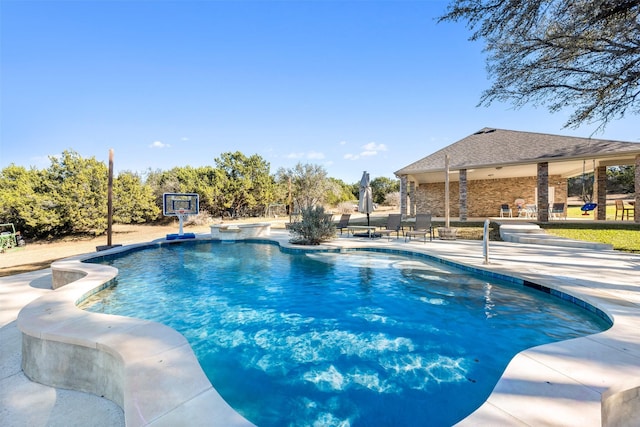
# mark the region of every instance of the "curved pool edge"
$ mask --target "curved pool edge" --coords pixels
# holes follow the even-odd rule
[[[41,297],[25,306],[18,315],[17,326],[22,334],[22,369],[26,376],[33,381],[57,388],[71,389],[91,393],[111,400],[122,408],[127,426],[169,426],[184,425],[186,419],[189,425],[254,426],[230,406],[211,385],[186,339],[175,330],[159,323],[132,318],[87,312],[78,308],[77,303],[105,288],[117,276],[117,269],[99,264],[82,263],[87,259],[159,244],[151,243],[117,248],[99,253],[77,256],[54,262],[51,266],[52,282],[56,284],[56,290]]]
[[[111,281],[117,275],[114,268],[81,262],[88,259],[155,245],[184,243],[179,241],[169,242],[162,240],[116,248],[103,252],[70,258],[52,263],[52,273],[59,286],[57,290],[40,298],[23,308],[18,317],[18,326],[23,334],[23,370],[32,380],[57,387],[70,388],[105,396],[123,408],[127,425],[174,425],[186,416],[197,426],[199,420],[210,422],[212,416],[220,417],[221,425],[251,425],[228,405],[211,386],[184,337],[172,329],[157,323],[85,312],[75,307],[77,302]],[[435,242],[427,245],[363,239],[340,239],[320,246],[302,247],[290,244],[286,232],[259,239],[275,243],[284,249],[297,251],[332,250],[336,251],[366,248],[406,251],[431,255],[435,251],[438,258],[483,274],[501,274],[536,283],[586,302],[606,314],[613,322],[613,326],[602,333],[527,349],[513,358],[486,402],[458,425],[519,425],[526,424],[609,425],[622,412],[627,420],[637,419],[636,410],[629,411],[629,402],[636,405],[640,379],[640,345],[640,329],[637,324],[640,313],[637,303],[614,298],[597,288],[578,283],[579,279],[550,274],[544,268],[531,271],[513,270],[503,263],[483,265],[481,254],[470,256],[451,242]],[[87,372],[72,375],[55,367],[73,364],[75,368],[84,367]],[[86,363],[69,364],[70,359]],[[68,285],[61,283],[75,277]],[[190,378],[189,384],[183,384],[185,378]]]

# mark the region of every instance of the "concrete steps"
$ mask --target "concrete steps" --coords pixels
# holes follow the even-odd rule
[[[600,250],[612,250],[613,246],[609,244],[591,242],[575,240],[554,236],[548,234],[536,224],[524,223],[520,224],[500,224],[499,232],[503,241],[516,243],[531,244],[536,244],[552,246],[570,247]]]

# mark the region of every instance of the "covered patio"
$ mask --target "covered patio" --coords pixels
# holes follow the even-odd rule
[[[640,144],[636,143],[525,132],[488,128],[484,129],[396,171],[395,175],[400,179],[401,213],[405,216],[413,216],[418,212],[430,212],[435,216],[445,216],[445,180],[446,176],[445,157],[449,157],[449,180],[450,215],[466,221],[471,217],[500,217],[502,205],[508,205],[512,216],[522,217],[522,209],[534,210],[537,222],[547,222],[558,215],[553,209],[554,204],[563,205],[566,213],[568,197],[567,179],[594,172],[594,180],[592,200],[597,206],[594,212],[594,219],[603,222],[606,218],[607,190],[607,167],[635,165],[635,194],[630,195],[627,205],[631,208],[629,219],[640,224],[640,212],[635,207],[640,203]]]

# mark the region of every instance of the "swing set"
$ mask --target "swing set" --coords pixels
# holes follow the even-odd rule
[[[582,194],[583,206],[579,209],[583,212],[582,216],[588,216],[597,206],[597,204],[592,202],[592,194],[587,195],[585,186],[586,166],[586,162],[587,161],[583,160],[582,186]],[[593,169],[595,173],[595,160],[593,160]],[[594,178],[595,180],[595,174]]]

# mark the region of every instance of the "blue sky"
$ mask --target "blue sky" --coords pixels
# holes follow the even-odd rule
[[[549,114],[546,109],[529,107],[516,110],[506,103],[476,108],[482,91],[489,86],[482,43],[468,41],[469,32],[463,24],[436,24],[436,18],[446,9],[447,1],[153,1],[54,1],[1,0],[0,5],[1,50],[0,169],[12,163],[28,167],[47,168],[49,157],[67,149],[107,162],[109,148],[115,149],[115,170],[169,169],[175,166],[213,165],[221,153],[239,150],[247,155],[258,154],[270,163],[272,173],[300,162],[321,164],[331,176],[354,184],[366,169],[372,177],[393,177],[393,172],[484,127],[590,137],[597,125],[563,130],[568,114]],[[614,122],[595,138],[640,142],[636,116]]]

